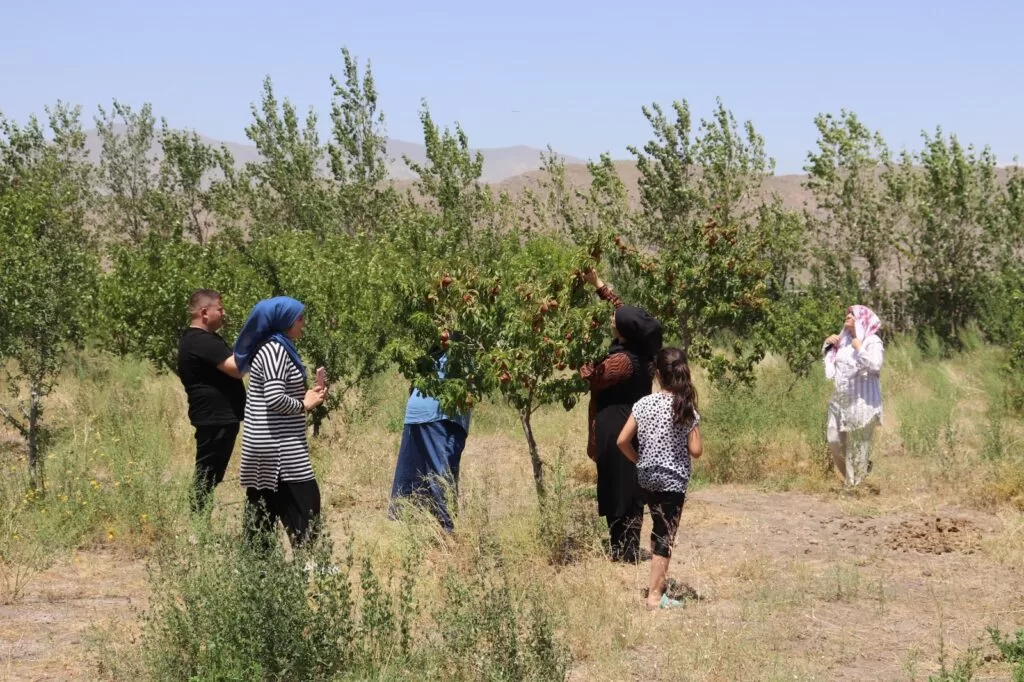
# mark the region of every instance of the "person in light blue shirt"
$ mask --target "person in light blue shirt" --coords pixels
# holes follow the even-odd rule
[[[388,518],[397,519],[400,499],[407,498],[411,501],[424,504],[432,511],[446,531],[451,532],[454,526],[448,502],[456,498],[461,457],[469,432],[470,412],[460,415],[447,415],[441,409],[439,401],[413,389],[407,402],[402,439],[397,460]],[[438,376],[443,379],[448,356],[441,353],[437,359]]]

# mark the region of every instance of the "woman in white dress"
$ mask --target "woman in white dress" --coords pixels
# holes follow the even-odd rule
[[[855,487],[863,481],[871,467],[869,457],[874,428],[882,422],[882,400],[880,386],[880,373],[883,364],[884,348],[878,334],[881,324],[876,314],[867,306],[855,305],[848,308],[842,331],[825,339],[823,349],[826,378],[833,382],[834,390],[828,405],[827,440],[835,468],[843,476],[846,488]]]

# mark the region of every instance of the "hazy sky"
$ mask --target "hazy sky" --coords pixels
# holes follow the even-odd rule
[[[302,110],[315,105],[326,128],[330,96],[329,73],[340,73],[343,44],[363,61],[371,59],[390,136],[420,142],[417,109],[425,96],[438,123],[461,122],[474,146],[551,145],[562,153],[589,158],[608,150],[617,158],[627,158],[626,144],[642,145],[650,136],[641,105],[687,98],[697,116],[708,116],[718,95],[740,120],[750,119],[764,136],[779,173],[799,172],[815,139],[812,117],[819,112],[851,108],[896,147],[918,145],[920,131],[940,125],[966,142],[991,145],[1001,164],[1024,152],[1024,1],[947,1],[771,2],[748,0],[689,2],[571,2],[523,0],[486,7],[486,2],[336,2],[182,0],[172,2],[6,2],[0,15],[0,112],[19,121],[58,99],[83,105],[89,128],[97,106],[116,98],[137,106],[147,101],[175,127],[189,127],[213,138],[241,142],[264,76],[270,74],[280,97],[288,97]]]

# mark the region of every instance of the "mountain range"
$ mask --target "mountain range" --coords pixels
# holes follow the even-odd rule
[[[482,181],[493,184],[535,170],[539,167],[542,150],[526,146],[512,146],[508,147],[482,148],[473,152],[479,151],[484,155],[485,161]],[[426,163],[426,148],[420,144],[387,137],[388,170],[391,178],[401,181],[414,179],[415,175],[405,163],[402,156],[408,156],[413,162]],[[237,166],[259,161],[259,153],[254,145],[231,142],[224,142],[200,135],[200,139],[206,144],[218,148],[223,144],[233,156]],[[86,131],[86,148],[92,160],[98,163],[103,144],[96,129]],[[150,154],[155,158],[160,159],[159,143],[154,140]],[[566,164],[582,164],[585,160],[566,156]],[[115,126],[115,133],[120,131]]]
[[[540,168],[542,150],[527,146],[479,148],[484,157],[482,180],[500,190],[507,190],[514,195],[529,187],[536,187],[542,176]],[[422,144],[387,137],[388,168],[391,179],[402,185],[407,185],[416,178],[402,157],[407,156],[415,162],[426,163],[426,150]],[[811,196],[802,185],[805,175],[779,175],[766,179],[765,190],[777,192],[787,208],[801,209]],[[208,145],[219,147],[223,144],[233,156],[238,167],[251,162],[257,162],[260,158],[255,145],[221,141],[200,135],[201,140]],[[584,187],[589,181],[589,173],[586,167],[586,160],[570,156],[561,155],[566,165],[566,179],[571,186]],[[635,162],[631,160],[617,160],[615,164],[620,177],[628,189],[632,203],[637,201],[637,181],[639,177]],[[87,130],[86,148],[92,160],[98,164],[102,144],[97,130]],[[153,158],[160,159],[160,148],[155,140],[150,152]],[[326,173],[326,159],[323,164]]]

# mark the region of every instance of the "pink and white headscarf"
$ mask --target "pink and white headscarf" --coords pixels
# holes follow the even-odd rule
[[[855,320],[855,330],[856,338],[862,342],[879,331],[881,323],[877,315],[867,306],[859,305],[853,305],[848,308],[847,313],[853,313]],[[838,348],[846,345],[852,342],[852,338],[844,326],[841,333],[839,346],[832,346],[826,354],[826,363],[834,363]]]

